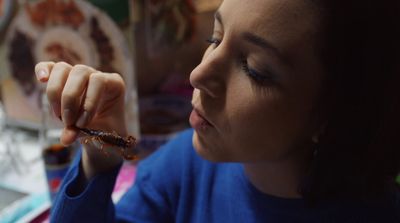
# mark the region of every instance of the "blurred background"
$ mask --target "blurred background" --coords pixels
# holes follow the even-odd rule
[[[188,118],[192,108],[190,103],[192,90],[189,81],[190,72],[200,61],[203,53],[207,46],[206,40],[212,33],[214,14],[222,0],[0,0],[0,173],[0,222],[46,222],[51,202],[75,153],[80,148],[79,143],[68,148],[61,146],[58,142],[61,124],[53,114],[43,94],[44,86],[35,80],[34,65],[40,61],[63,61],[73,64],[85,64],[105,72],[116,72],[124,78],[128,88],[126,98],[126,114],[130,133],[139,139],[138,148],[143,152],[139,160],[151,153],[179,131],[189,127]],[[124,164],[117,182],[113,198],[116,202],[124,192],[134,181],[137,161]]]

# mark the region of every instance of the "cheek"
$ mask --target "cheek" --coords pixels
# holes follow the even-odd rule
[[[236,102],[226,105],[231,107],[228,109],[226,122],[229,123],[227,131],[229,137],[226,141],[229,146],[234,152],[236,157],[246,161],[265,160],[276,160],[285,156],[301,137],[301,130],[304,125],[301,120],[297,112],[278,97],[271,96],[262,98],[254,95],[247,95],[242,92],[241,96],[236,95],[236,100],[229,100]]]
[[[259,158],[263,160],[268,159],[274,159],[280,155],[287,146],[285,145],[288,140],[286,135],[282,129],[283,122],[278,121],[283,119],[275,114],[268,113],[260,114],[254,114],[250,113],[244,114],[242,113],[239,120],[234,122],[229,142],[231,142],[231,147],[236,151],[238,156],[251,160]]]

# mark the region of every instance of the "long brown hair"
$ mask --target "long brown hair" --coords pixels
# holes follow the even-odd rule
[[[400,22],[400,2],[391,0],[376,1],[372,0],[357,1],[349,0],[313,0],[320,6],[323,19],[321,30],[322,42],[320,47],[321,57],[327,72],[323,93],[321,99],[321,112],[325,118],[326,127],[316,147],[316,151],[309,177],[304,182],[302,189],[304,197],[313,200],[350,196],[360,198],[370,198],[373,194],[380,196],[393,189],[395,182],[395,178],[400,172]]]

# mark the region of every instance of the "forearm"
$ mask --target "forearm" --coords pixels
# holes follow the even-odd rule
[[[122,157],[117,154],[113,154],[110,152],[106,153],[108,154],[102,154],[107,152],[95,151],[92,150],[100,150],[97,148],[87,148],[82,151],[82,158],[81,163],[83,172],[82,173],[86,181],[90,181],[94,176],[107,172],[115,168],[120,165],[123,161]]]

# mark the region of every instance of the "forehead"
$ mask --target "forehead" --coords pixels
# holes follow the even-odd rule
[[[309,36],[315,33],[318,22],[318,14],[315,6],[308,0],[224,0],[219,10],[224,24],[225,31],[240,32],[252,32],[273,42],[285,44],[293,43],[298,41],[302,41]]]

